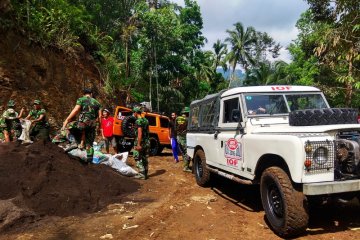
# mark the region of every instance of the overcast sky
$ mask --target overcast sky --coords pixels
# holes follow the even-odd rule
[[[227,36],[226,29],[234,29],[233,24],[237,22],[242,22],[245,27],[252,26],[258,31],[267,32],[275,41],[279,42],[283,47],[279,58],[289,62],[290,60],[290,56],[286,48],[296,37],[298,32],[295,25],[300,16],[308,7],[304,0],[197,0],[200,7],[203,20],[203,35],[209,40],[204,49],[212,49],[212,45],[217,39],[224,40]],[[180,5],[184,6],[184,0],[173,0],[171,1],[177,3]]]

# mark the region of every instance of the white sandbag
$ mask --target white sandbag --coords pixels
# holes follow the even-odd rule
[[[68,152],[68,154],[74,157],[80,158],[81,160],[86,161],[87,159],[87,154],[85,150],[82,150],[78,148],[77,148],[75,149],[74,149]]]
[[[104,154],[98,151],[94,151],[93,161],[91,161],[95,164],[104,164],[114,169],[121,174],[125,176],[133,176],[137,174],[138,174],[138,172],[126,164],[126,163],[128,156],[128,152],[123,153],[114,155],[108,154]],[[84,161],[86,161],[87,157],[86,151],[77,148],[68,152],[69,155],[73,157],[79,158]]]
[[[110,157],[107,161],[101,162],[103,164],[107,165],[111,167],[117,171],[121,174],[125,176],[133,176],[139,173],[125,163],[127,158],[128,157],[128,153],[127,152],[125,153],[117,154]],[[122,156],[122,160],[119,160],[120,156]],[[124,161],[125,158],[125,162]]]
[[[126,164],[127,164],[127,160],[128,158],[129,152],[124,152],[122,153],[116,154],[111,157],[113,157],[119,160],[120,160]]]
[[[23,141],[23,143],[31,143],[34,142],[30,140],[30,136],[29,134],[30,130],[31,122],[30,120],[21,119],[20,122],[22,128],[22,132],[19,138],[18,139]]]

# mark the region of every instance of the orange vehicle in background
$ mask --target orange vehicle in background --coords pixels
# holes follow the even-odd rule
[[[114,118],[114,122],[113,133],[116,138],[119,151],[120,152],[130,151],[133,146],[134,139],[135,135],[133,127],[136,119],[132,114],[132,110],[129,108],[121,106],[117,106],[115,110]],[[150,143],[150,155],[157,155],[161,153],[164,147],[170,147],[169,132],[169,117],[160,114],[149,112],[143,112],[143,116],[149,121]]]

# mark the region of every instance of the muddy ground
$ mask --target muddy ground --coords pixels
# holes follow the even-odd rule
[[[202,188],[196,185],[193,174],[181,172],[181,163],[174,164],[170,151],[166,150],[161,156],[150,157],[150,177],[147,181],[136,180],[139,184],[138,191],[119,199],[119,201],[111,204],[101,210],[94,213],[83,213],[72,216],[44,216],[16,228],[11,229],[0,235],[0,239],[63,239],[178,239],[279,239],[268,226],[265,219],[257,186],[246,186],[237,184],[219,177],[211,188]],[[324,205],[311,212],[309,230],[298,239],[339,239],[343,240],[360,239],[360,203],[355,200],[349,203],[340,203]],[[133,159],[129,158],[129,163],[133,165]]]

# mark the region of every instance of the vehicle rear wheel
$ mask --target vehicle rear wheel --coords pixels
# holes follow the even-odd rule
[[[121,138],[117,137],[116,140],[117,146],[116,144],[117,148],[117,149],[119,153],[126,152],[130,152],[133,146],[133,142],[131,141],[127,141],[123,138]]]
[[[152,136],[151,135],[149,139],[150,143],[149,154],[150,156],[154,156],[158,154],[160,148],[160,144],[157,138],[158,137]]]
[[[135,136],[134,126],[136,119],[135,117],[131,115],[124,118],[122,122],[122,131],[125,137],[129,137],[134,138]]]
[[[198,185],[204,187],[208,185],[210,181],[210,172],[207,168],[206,159],[205,154],[203,150],[200,149],[196,151],[193,161],[194,161],[194,168],[196,181]]]
[[[264,171],[261,177],[260,189],[261,193],[262,204],[266,214],[266,217],[275,233],[282,237],[290,237],[295,236],[305,231],[308,224],[308,216],[306,199],[303,193],[294,189],[293,185],[285,171],[278,167],[270,167]]]
[[[165,147],[160,145],[158,150],[157,155],[160,155],[164,148]]]

